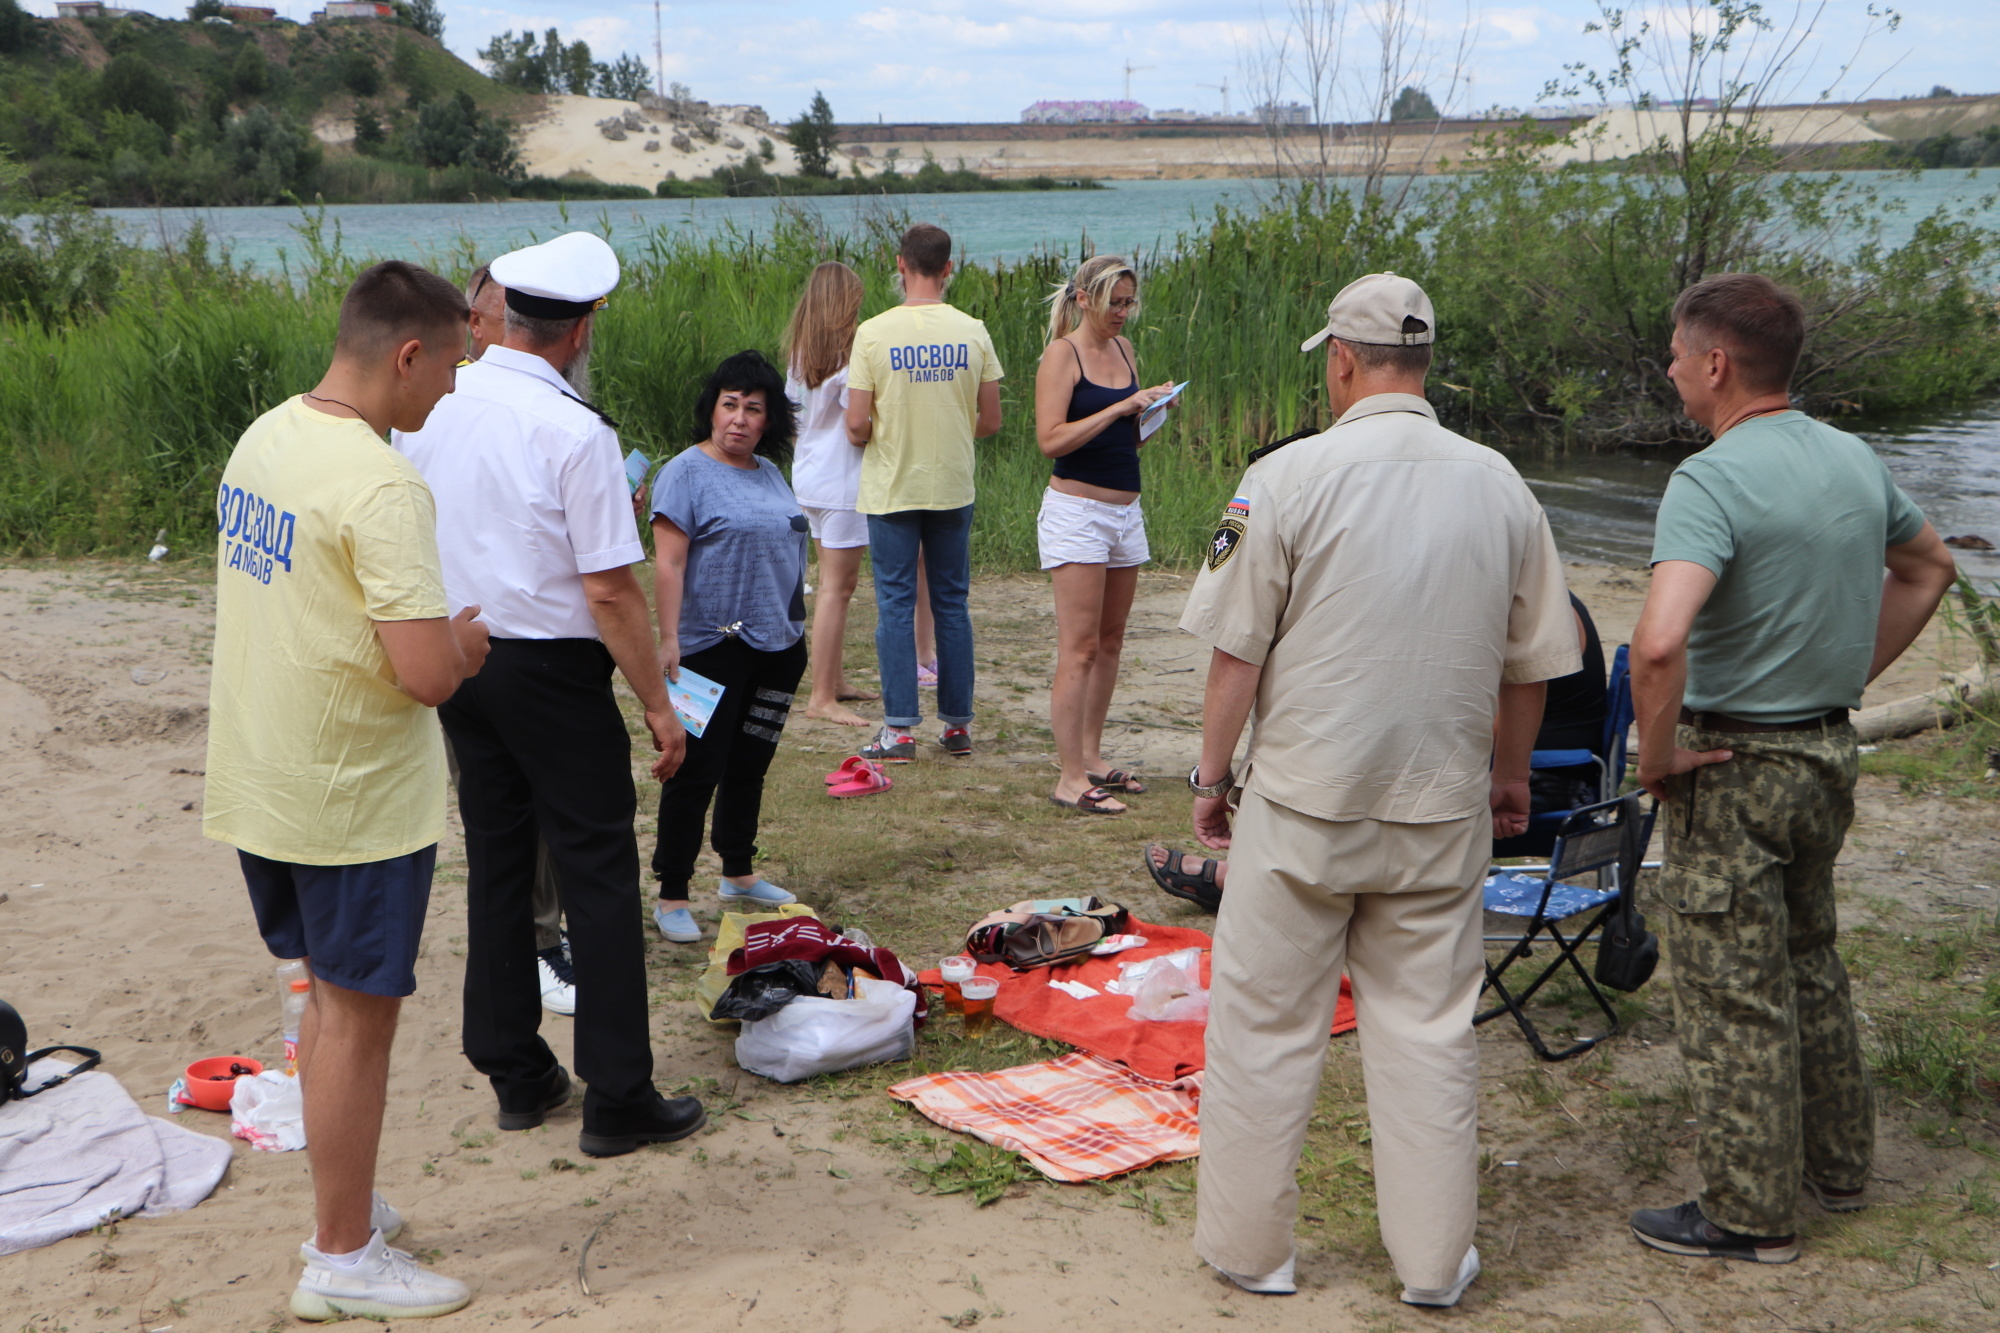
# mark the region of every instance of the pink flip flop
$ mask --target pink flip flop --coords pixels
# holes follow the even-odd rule
[[[850,780],[828,787],[828,794],[836,798],[859,797],[885,792],[892,788],[893,782],[878,766],[864,762],[864,769],[854,774]]]
[[[852,780],[864,770],[870,766],[870,762],[857,754],[845,759],[837,769],[824,775],[825,785],[832,786]]]

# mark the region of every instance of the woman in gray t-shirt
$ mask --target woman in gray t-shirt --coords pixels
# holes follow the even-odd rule
[[[652,524],[656,543],[656,606],[660,624],[662,669],[677,681],[685,668],[724,687],[704,734],[689,737],[683,765],[663,786],[653,870],[661,885],[654,921],[669,941],[691,943],[703,937],[690,911],[689,888],[711,798],[715,805],[711,844],[723,861],[722,902],[763,907],[796,901],[794,895],[762,879],[753,868],[763,784],[806,664],[803,585],[809,526],[779,467],[795,440],[795,410],[784,392],[784,376],[760,352],[746,351],[726,359],[711,375],[695,407],[698,443],[670,460],[655,480]]]

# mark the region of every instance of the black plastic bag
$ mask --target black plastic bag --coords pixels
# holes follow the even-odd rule
[[[771,1016],[800,995],[818,995],[820,964],[799,960],[784,960],[754,967],[735,977],[718,1000],[710,1016],[714,1020],[757,1021]]]

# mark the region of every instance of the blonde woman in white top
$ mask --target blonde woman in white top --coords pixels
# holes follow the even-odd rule
[[[880,697],[852,687],[845,678],[843,652],[848,610],[869,538],[866,517],[855,511],[864,449],[850,444],[844,427],[849,357],[864,293],[862,281],[845,263],[825,262],[815,268],[789,322],[783,345],[788,367],[786,393],[799,407],[799,431],[790,482],[818,547],[819,574],[811,630],[810,693],[806,717],[857,727],[872,725],[845,705],[850,701],[872,701]],[[917,632],[920,663],[933,657],[927,604],[920,593]]]

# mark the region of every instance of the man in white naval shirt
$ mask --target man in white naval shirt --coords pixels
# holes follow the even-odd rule
[[[657,750],[656,777],[671,775],[685,750],[684,734],[667,700],[644,598],[631,567],[644,559],[614,427],[582,394],[595,312],[618,279],[617,257],[599,237],[572,233],[495,259],[491,278],[506,288],[506,336],[460,373],[452,410],[396,441],[440,499],[438,525],[448,603],[482,605],[495,642],[481,690],[461,689],[439,713],[461,763],[460,805],[467,844],[469,925],[462,1037],[465,1053],[496,1089],[501,1130],[531,1129],[571,1097],[571,1081],[540,1034],[530,893],[538,832],[555,862],[575,966],[589,983],[579,988],[574,1030],[575,1067],[587,1085],[579,1148],[596,1157],[686,1137],[706,1121],[696,1098],[664,1099],[653,1086],[629,741],[611,684],[614,663],[639,698]]]

